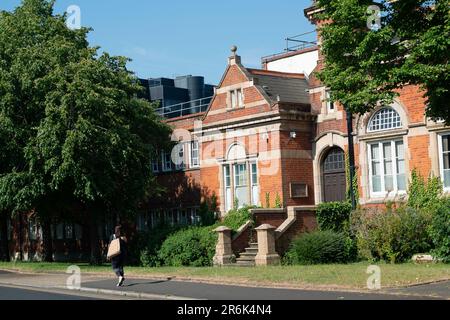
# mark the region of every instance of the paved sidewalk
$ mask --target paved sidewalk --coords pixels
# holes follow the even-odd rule
[[[90,275],[84,275],[82,279],[82,291],[86,292],[119,296],[123,296],[124,298],[185,300],[189,299],[212,300],[342,300],[385,300],[450,299],[450,282],[445,282],[408,288],[390,289],[378,292],[356,292],[334,291],[287,289],[210,284],[163,279],[127,279],[124,287],[119,288],[115,287],[116,282],[115,278]],[[0,271],[0,284],[48,289],[54,288],[59,290],[66,287],[66,282],[69,274],[23,274]]]

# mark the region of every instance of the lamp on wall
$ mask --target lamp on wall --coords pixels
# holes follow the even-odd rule
[[[292,139],[296,139],[297,135],[298,134],[294,131],[291,131],[290,134],[290,138]]]

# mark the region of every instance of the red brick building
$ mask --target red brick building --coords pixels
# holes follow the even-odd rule
[[[244,67],[235,47],[228,60],[222,79],[206,112],[196,113],[166,120],[174,129],[173,140],[179,143],[172,153],[162,152],[152,165],[159,183],[165,190],[160,198],[154,199],[144,207],[137,224],[138,230],[154,227],[163,219],[172,223],[191,224],[197,220],[200,201],[215,198],[222,216],[235,205],[254,205],[273,208],[280,204],[286,209],[256,217],[259,224],[269,222],[277,227],[290,224],[294,227],[284,233],[283,248],[297,233],[315,227],[311,207],[323,202],[345,200],[347,186],[345,158],[348,142],[346,115],[341,105],[328,101],[328,89],[316,79],[313,72],[324,68],[319,44],[294,51],[264,58],[261,69],[252,69]],[[424,176],[440,176],[446,191],[450,191],[450,128],[426,118],[423,93],[411,85],[399,91],[400,95],[390,106],[382,106],[365,115],[354,118],[353,129],[360,205],[381,205],[389,200],[400,201],[404,199],[412,170],[416,169]],[[61,257],[74,256],[72,248],[83,251],[83,231],[77,223],[62,224],[55,226],[54,234],[62,252]],[[11,224],[10,229],[26,230],[12,234],[13,247],[22,242],[28,242],[27,248],[35,248],[41,231],[30,219]],[[313,24],[321,24],[314,18],[319,9],[313,6],[304,11]],[[301,219],[294,220],[291,213],[302,212]],[[31,259],[38,250],[33,249],[27,256]],[[104,237],[110,226],[101,231]],[[243,236],[242,246],[249,240]]]
[[[185,118],[171,119],[170,123],[180,131],[175,139],[185,146],[183,151],[192,150],[191,138],[195,141],[196,162],[195,166],[191,165],[192,151],[183,152],[186,171],[159,177],[167,189],[180,190],[167,180],[175,176],[184,177],[198,192],[188,196],[198,202],[201,197],[218,196],[220,213],[225,214],[237,201],[240,206],[246,204],[267,207],[267,198],[271,207],[275,207],[275,199],[279,199],[284,208],[318,204],[322,202],[345,200],[347,186],[345,156],[348,146],[346,113],[341,105],[328,101],[329,91],[315,76],[314,72],[324,67],[319,45],[264,58],[261,70],[245,68],[234,48],[223,76],[207,112]],[[449,128],[426,118],[423,94],[417,87],[409,86],[399,91],[400,95],[392,105],[380,107],[365,115],[354,117],[353,130],[360,205],[377,205],[390,201],[401,201],[405,198],[411,172],[414,168],[424,176],[440,176],[447,191],[450,190]],[[314,17],[320,9],[313,6],[304,11],[313,24],[321,24]],[[183,201],[178,201],[177,205],[184,209]]]

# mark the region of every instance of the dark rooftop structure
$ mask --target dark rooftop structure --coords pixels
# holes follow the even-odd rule
[[[198,76],[187,75],[178,77],[174,79],[166,78],[160,78],[140,79],[141,84],[146,88],[141,97],[147,99],[152,102],[158,102],[159,106],[156,112],[167,118],[174,118],[206,111],[214,93],[215,86],[204,83],[204,77]]]

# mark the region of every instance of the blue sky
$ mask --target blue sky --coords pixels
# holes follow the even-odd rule
[[[312,0],[281,0],[277,1],[261,0],[228,0],[224,1],[200,0],[121,0],[56,0],[55,12],[63,13],[69,5],[78,5],[81,10],[81,24],[94,28],[89,37],[91,45],[98,45],[111,54],[127,56],[133,60],[128,67],[139,76],[144,78],[157,77],[170,77],[187,74],[203,75],[208,83],[217,84],[221,77],[232,45],[236,44],[244,64],[249,67],[260,67],[260,57],[283,51],[286,37],[314,30],[314,26],[309,23],[303,14],[303,9],[309,6]],[[11,10],[20,4],[21,0],[0,0],[0,10]]]

